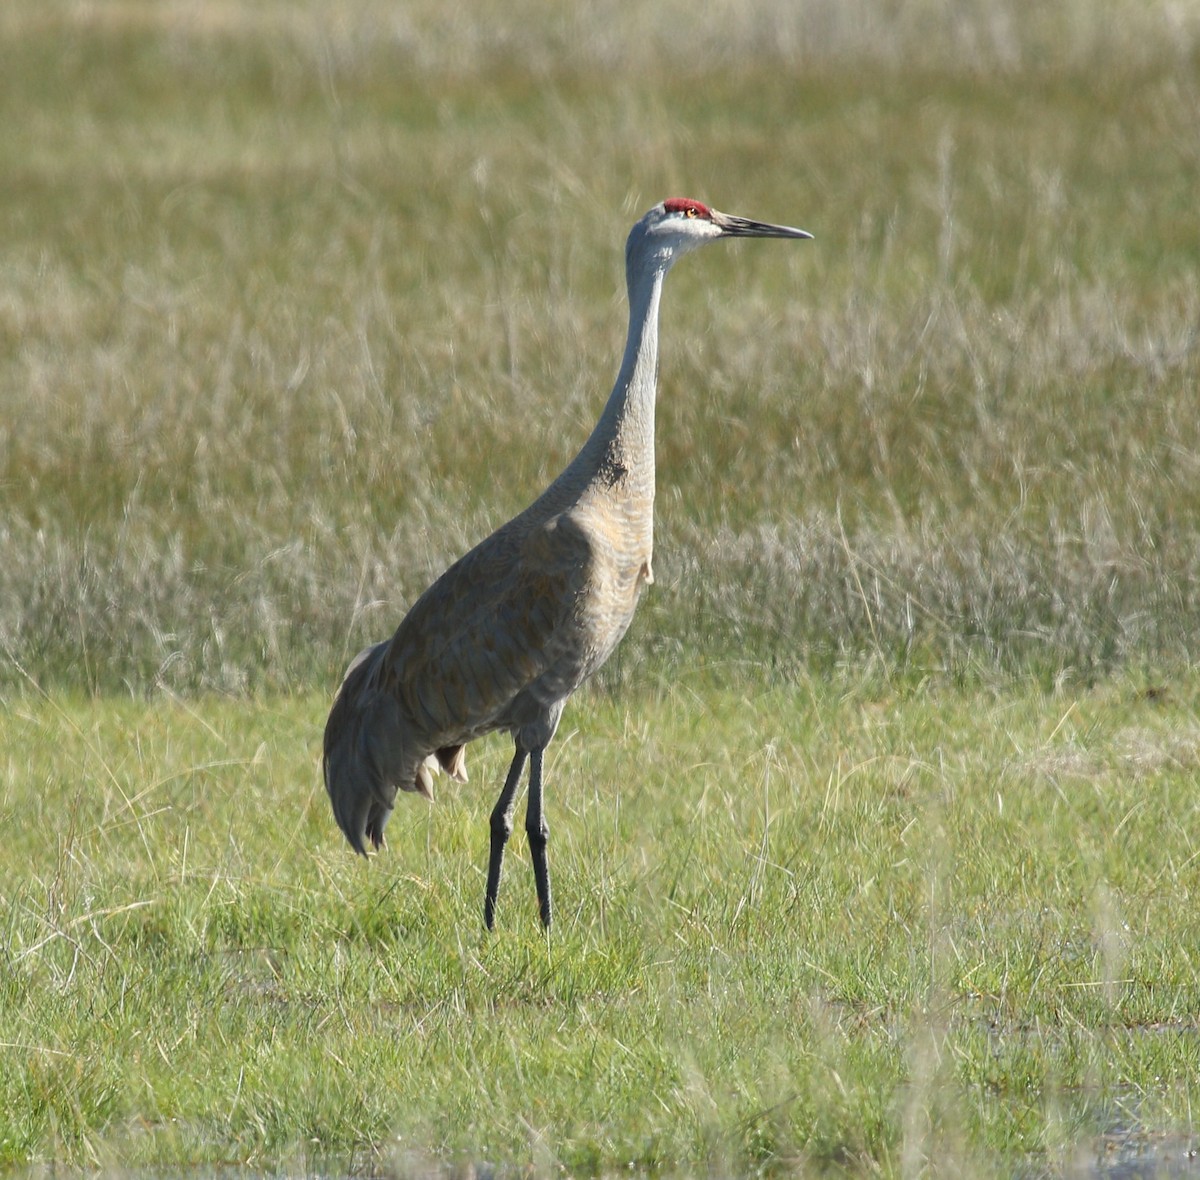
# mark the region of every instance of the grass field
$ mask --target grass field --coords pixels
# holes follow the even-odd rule
[[[0,17],[0,878],[9,932],[0,949],[0,1164],[117,1167],[214,1163],[454,1174],[481,1163],[586,1173],[1061,1175],[1147,1147],[1178,1161],[1196,1143],[1200,724],[1200,9],[1189,3],[974,1],[563,5],[149,0],[9,0]],[[482,744],[469,785],[400,811],[385,855],[368,867],[339,843],[318,778],[319,729],[342,667],[452,558],[540,491],[589,431],[614,375],[625,324],[620,244],[633,218],[671,193],[812,230],[815,243],[715,246],[673,272],[664,301],[655,585],[618,656],[570,709],[549,763],[549,820],[561,920],[549,941],[537,933],[528,868],[515,853],[494,939],[479,928],[486,821],[507,757],[502,740]]]
[[[1200,683],[1150,695],[1123,683],[1048,700],[1038,691],[923,690],[898,694],[844,682],[733,694],[696,679],[647,686],[634,706],[593,698],[574,712],[550,763],[552,848],[560,911],[553,937],[541,938],[523,845],[510,864],[495,937],[480,922],[489,794],[473,786],[403,810],[392,825],[390,851],[372,866],[350,857],[333,837],[313,754],[323,695],[241,702],[18,702],[4,719],[7,934],[3,984],[0,1144],[8,1161],[54,1159],[99,1166],[242,1160],[263,1166],[334,1159],[421,1173],[435,1162],[531,1163],[537,1171],[800,1172],[830,1166],[887,1174],[1055,1174],[1128,1135],[1142,1143],[1193,1135],[1200,994],[1195,897]],[[496,784],[508,757],[497,739],[475,761],[476,782]]]

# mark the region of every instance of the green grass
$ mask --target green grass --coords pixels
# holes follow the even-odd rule
[[[481,1162],[572,1172],[1066,1174],[1100,1142],[1191,1143],[1195,1133],[1197,660],[1200,646],[1200,150],[1200,20],[1184,4],[1010,0],[555,4],[540,0],[447,4],[10,0],[0,17],[0,850],[0,1163],[119,1167],[217,1162],[454,1171]],[[401,808],[388,854],[370,867],[350,857],[333,828],[316,766],[320,727],[339,672],[457,554],[531,499],[586,437],[611,383],[625,330],[621,242],[633,218],[670,193],[812,230],[815,243],[714,246],[672,273],[663,310],[655,585],[619,653],[578,703],[551,751],[550,818],[560,920],[550,940],[538,934],[523,850],[514,852],[495,938],[479,929],[486,820],[508,755],[498,739],[472,757],[472,786]]]
[[[540,935],[523,841],[515,841],[495,936],[480,921],[488,812],[508,755],[501,740],[484,743],[469,788],[442,788],[437,805],[406,801],[390,827],[390,850],[367,865],[336,840],[313,762],[323,698],[107,704],[14,697],[3,719],[6,931],[0,1024],[0,1145],[4,1158],[134,1166],[186,1160],[354,1159],[361,1166],[511,1162],[594,1174],[624,1168],[742,1173],[842,1166],[911,1175],[915,1161],[952,1174],[1056,1169],[1104,1132],[1134,1123],[1142,1135],[1192,1130],[1200,977],[1195,960],[1200,685],[1193,679],[1150,694],[1124,682],[1081,694],[927,688],[897,693],[861,682],[732,693],[696,676],[615,703],[593,693],[572,710],[550,766],[550,817],[560,920],[549,940]]]

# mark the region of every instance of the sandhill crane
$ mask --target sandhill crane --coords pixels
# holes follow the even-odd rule
[[[526,825],[542,924],[549,928],[552,914],[542,776],[544,751],[555,734],[566,700],[609,657],[629,625],[643,586],[653,581],[651,559],[655,476],[654,441],[659,304],[664,277],[677,258],[707,242],[728,237],[811,238],[804,230],[725,215],[695,200],[674,198],[654,206],[633,226],[626,243],[626,271],[630,316],[626,346],[614,388],[594,430],[574,459],[532,504],[453,564],[417,599],[391,639],[368,648],[351,663],[334,702],[324,734],[324,778],[336,820],[354,849],[365,856],[368,842],[378,849],[399,788],[431,797],[431,772],[441,767],[458,781],[467,782],[464,745],[487,733],[504,729],[514,737],[515,753],[490,820],[490,851],[483,918],[493,928],[504,849],[511,832],[515,799],[526,762],[530,764]]]

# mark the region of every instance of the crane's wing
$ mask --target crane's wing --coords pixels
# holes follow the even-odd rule
[[[430,768],[437,762],[463,782],[466,778],[464,743],[498,727],[523,725],[546,718],[548,705],[563,698],[578,682],[577,668],[585,666],[588,643],[584,601],[597,564],[586,530],[570,511],[529,526],[520,518],[494,533],[443,574],[416,602],[391,640],[367,649],[351,664],[329,715],[324,738],[324,778],[337,821],[353,847],[364,855],[368,844],[379,847],[398,789],[431,794]]]
[[[523,723],[523,718],[510,714],[514,701],[524,693],[531,708],[543,707],[558,695],[556,669],[570,681],[570,670],[588,644],[582,608],[587,588],[594,579],[595,553],[586,529],[572,510],[528,527],[507,526],[492,535],[444,573],[416,602],[394,635],[380,668],[380,683],[438,747],[453,746],[500,725]]]

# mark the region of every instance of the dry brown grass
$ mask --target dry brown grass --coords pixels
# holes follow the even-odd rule
[[[719,7],[620,5],[540,9],[533,2],[456,14],[440,6],[169,4],[9,5],[0,30],[22,67],[5,72],[0,152],[9,235],[0,290],[0,638],[9,654],[45,684],[230,689],[331,680],[348,651],[390,629],[411,597],[458,552],[528,500],[575,450],[609,388],[624,323],[619,244],[630,219],[670,190],[813,229],[818,241],[801,251],[715,250],[673,274],[665,310],[660,434],[659,583],[619,670],[674,655],[787,669],[862,658],[913,672],[1034,669],[1046,677],[1193,657],[1198,618],[1198,254],[1195,29],[1190,9],[1168,5],[808,6]]]

